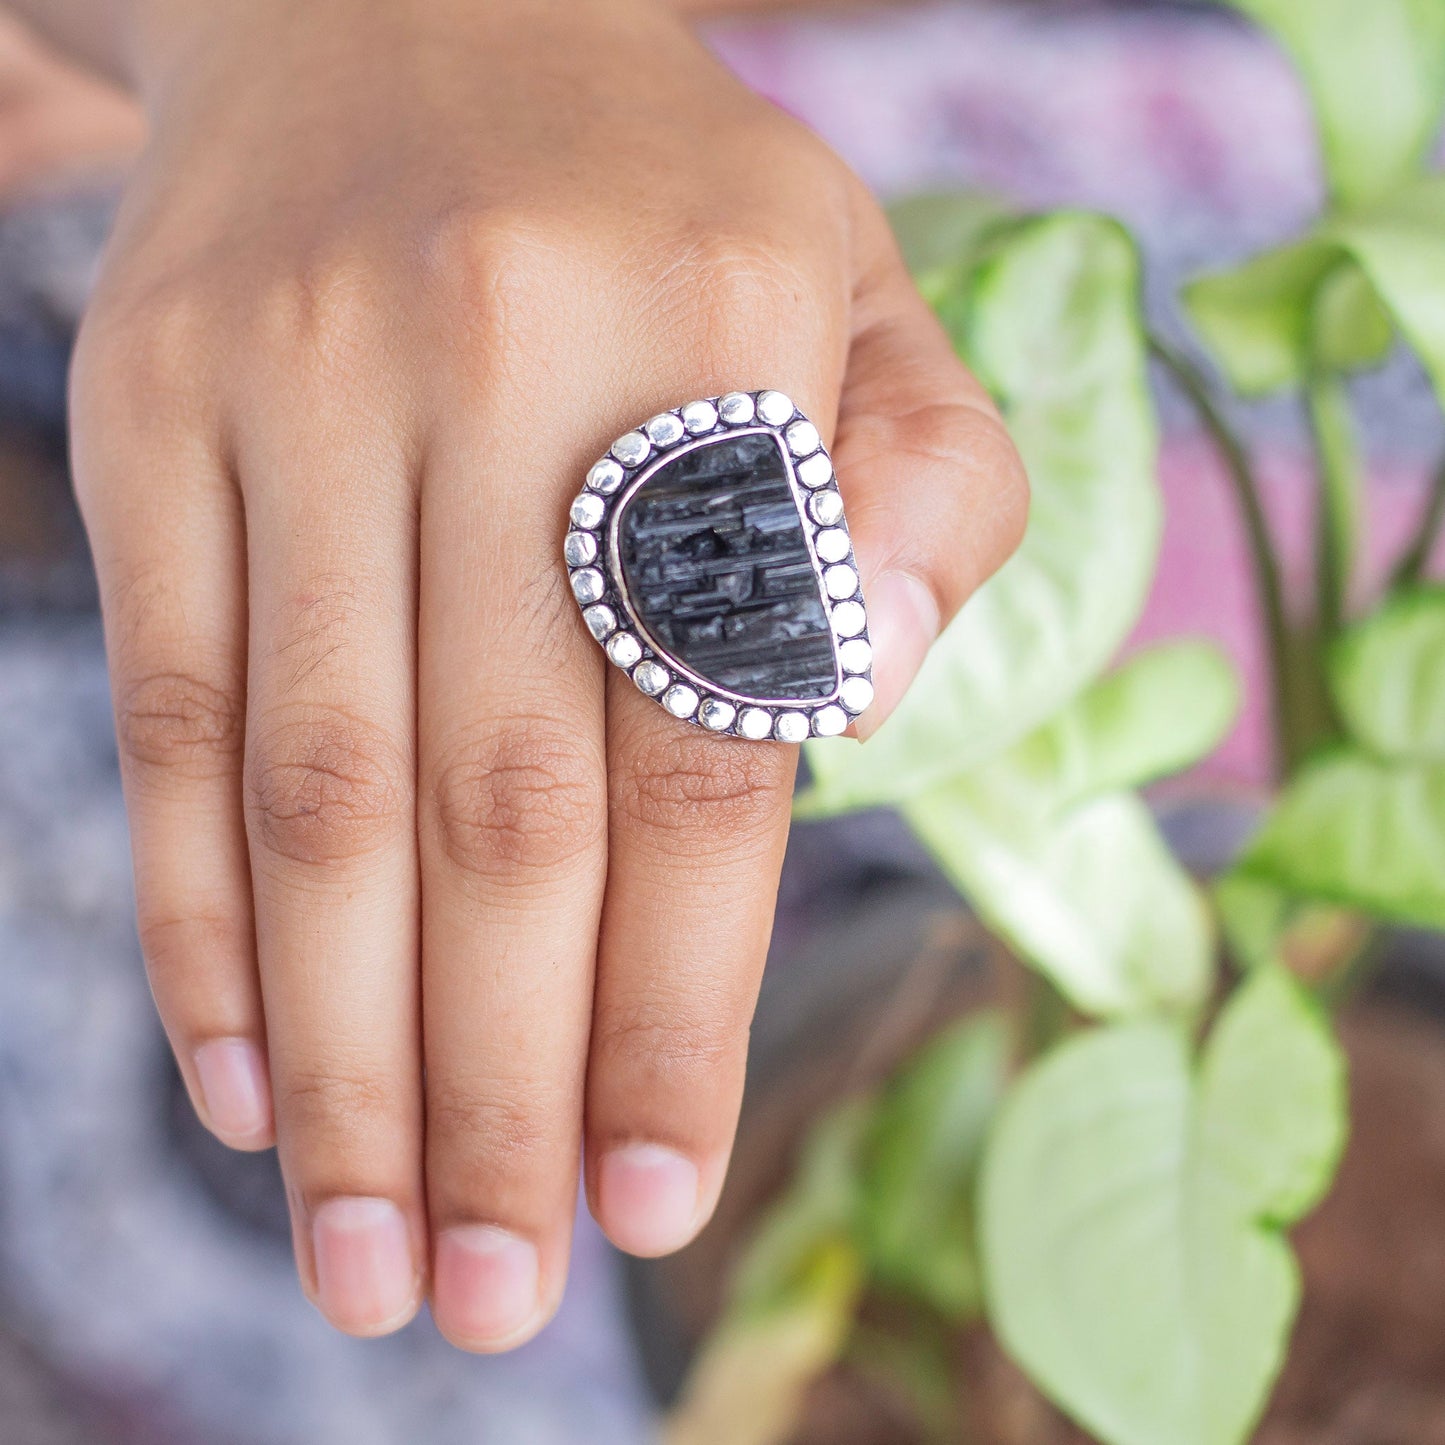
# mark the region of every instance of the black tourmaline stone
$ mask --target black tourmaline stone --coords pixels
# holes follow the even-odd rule
[[[770,434],[729,435],[690,450],[663,464],[631,497],[618,521],[618,545],[624,583],[641,623],[658,643],[700,676],[733,693],[757,699],[811,700],[829,696],[838,681],[829,622],[779,444]]]

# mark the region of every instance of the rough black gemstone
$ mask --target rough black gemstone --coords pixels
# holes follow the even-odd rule
[[[757,699],[815,700],[831,694],[838,680],[829,621],[778,441],[768,433],[726,435],[666,461],[629,499],[618,520],[618,546],[625,587],[642,624],[660,644],[700,676],[734,693]]]

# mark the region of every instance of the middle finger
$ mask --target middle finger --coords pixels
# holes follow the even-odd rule
[[[464,1349],[508,1348],[537,1330],[561,1298],[576,1198],[583,1088],[597,922],[607,866],[602,663],[576,625],[575,608],[557,559],[557,508],[538,503],[544,489],[501,485],[518,455],[537,478],[566,476],[577,461],[563,438],[513,435],[504,384],[485,388],[432,445],[422,510],[420,839],[423,868],[423,984],[427,1112],[427,1172],[434,1244],[433,1312],[442,1333]]]

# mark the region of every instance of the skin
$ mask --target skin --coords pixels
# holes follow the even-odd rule
[[[0,200],[36,188],[84,178],[87,174],[105,175],[129,162],[141,145],[144,133],[140,115],[130,100],[84,71],[59,59],[23,25],[0,9]]]
[[[1023,473],[994,412],[907,279],[880,212],[857,180],[814,136],[737,83],[659,0],[313,0],[141,6],[130,34],[153,136],[131,181],[74,363],[73,426],[77,485],[101,580],[145,954],[157,1003],[198,1112],[228,1145],[281,1150],[303,1288],[337,1327],[362,1335],[399,1328],[428,1296],[441,1331],[464,1349],[501,1350],[532,1336],[556,1308],[564,1283],[580,1158],[591,1211],[618,1246],[648,1256],[681,1247],[710,1216],[726,1169],[789,817],[796,749],[712,737],[674,721],[608,665],[581,625],[558,557],[567,508],[587,467],[619,433],[659,410],[735,387],[778,387],[793,397],[831,440],[870,606],[879,697],[864,732],[896,704],[938,628],[1018,542],[1027,506]]]

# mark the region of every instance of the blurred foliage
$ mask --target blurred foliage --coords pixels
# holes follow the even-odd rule
[[[1233,0],[1292,57],[1317,109],[1329,205],[1307,237],[1186,287],[1184,302],[1212,371],[1147,333],[1135,243],[1114,221],[1077,212],[1020,218],[994,197],[919,197],[895,209],[896,232],[920,287],[1006,417],[1030,471],[1034,500],[1024,546],[947,628],[906,700],[866,746],[813,742],[799,817],[897,807],[983,921],[1031,968],[1049,1027],[991,1012],[947,1027],[876,1094],[848,1101],[818,1125],[789,1188],[761,1224],[736,1274],[733,1302],[700,1357],[673,1432],[677,1443],[785,1441],[796,1423],[810,1378],[839,1362],[888,1371],[937,1439],[959,1439],[948,1333],[982,1317],[1038,1387],[1106,1445],[1235,1445],[1249,1437],[1285,1355],[1300,1288],[1286,1232],[1327,1191],[1346,1133],[1345,1069],[1325,1006],[1388,924],[1445,929],[1445,589],[1422,578],[1445,521],[1445,467],[1386,588],[1362,599],[1355,566],[1368,510],[1349,377],[1406,345],[1445,401],[1445,177],[1427,171],[1445,102],[1445,0]],[[1110,664],[1139,615],[1156,566],[1161,517],[1149,355],[1192,404],[1226,464],[1251,542],[1278,736],[1279,794],[1235,863],[1205,895],[1171,855],[1137,789],[1207,756],[1234,720],[1239,688],[1229,663],[1209,645],[1182,639]],[[1297,395],[1317,451],[1316,595],[1305,616],[1285,615],[1276,548],[1229,399],[1284,390]],[[884,1329],[867,1314],[870,1298],[905,1302],[913,1326]]]
[[[1341,1151],[1345,1111],[1343,1062],[1328,1025],[1300,988],[1279,970],[1262,970],[1229,1000],[1197,1060],[1186,1032],[1163,1018],[1110,1026],[1076,1035],[1026,1072],[1005,1107],[991,1143],[981,1201],[992,1320],[1006,1346],[1086,1427],[1114,1445],[1206,1445],[1245,1439],[1276,1369],[1299,1295],[1298,1272],[1282,1231],[1322,1196]]]

